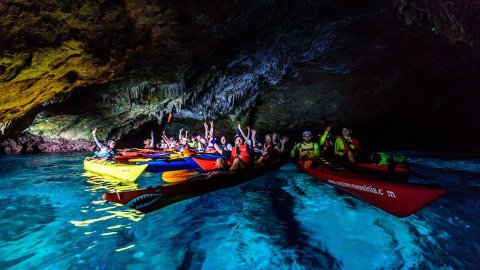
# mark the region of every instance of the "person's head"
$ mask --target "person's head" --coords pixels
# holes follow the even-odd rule
[[[151,141],[151,139],[146,139],[142,142],[146,145],[150,145]]]
[[[272,135],[270,134],[266,134],[264,139],[265,141],[265,145],[271,144],[272,142]]]
[[[222,136],[220,140],[221,142],[221,144],[226,144],[226,137],[224,136]]]
[[[111,139],[109,140],[107,140],[107,146],[111,149],[113,149],[114,148],[116,144],[115,140]]]
[[[243,139],[240,135],[236,134],[234,137],[234,142],[236,146],[243,144]]]
[[[206,144],[206,139],[202,137],[201,136],[200,140],[199,140],[201,144]]]
[[[311,142],[312,139],[312,135],[311,131],[310,131],[307,130],[303,132],[302,136],[304,141],[308,143]]]
[[[342,128],[342,135],[346,137],[350,136],[352,132],[353,131],[348,128]]]
[[[272,132],[272,139],[273,141],[277,141],[280,140],[280,135],[278,133],[274,132],[273,134]]]

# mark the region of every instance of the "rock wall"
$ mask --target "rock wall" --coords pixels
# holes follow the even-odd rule
[[[14,138],[24,130],[48,139],[90,140],[90,129],[98,127],[100,136],[120,139],[136,135],[141,128],[153,122],[161,123],[167,113],[173,112],[178,127],[189,126],[201,133],[201,127],[189,123],[209,119],[222,119],[226,127],[234,128],[237,122],[257,126],[263,133],[272,130],[294,134],[306,127],[320,129],[322,115],[341,126],[347,124],[372,141],[409,141],[404,147],[416,147],[423,144],[442,144],[462,141],[466,131],[480,135],[479,129],[472,125],[479,110],[475,103],[478,68],[478,4],[475,0],[441,1],[429,2],[412,0],[378,1],[306,1],[203,1],[152,1],[136,0],[114,1],[22,1],[5,0],[0,3],[0,35],[6,38],[0,40],[0,89],[6,94],[0,95],[0,139]],[[431,131],[442,129],[445,140],[431,140]],[[446,121],[455,122],[456,128],[443,127]],[[376,135],[379,128],[386,135]]]

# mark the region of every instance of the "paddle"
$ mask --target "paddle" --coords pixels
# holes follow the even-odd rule
[[[165,126],[163,130],[166,131],[168,125],[172,118],[172,114],[170,112],[169,115],[167,119],[167,124],[166,122]]]
[[[133,159],[129,159],[129,162],[135,163],[138,162],[145,162],[152,161],[152,159],[150,158],[135,158]]]
[[[162,180],[166,182],[172,183],[179,182],[187,180],[189,176],[195,175],[200,173],[200,171],[192,170],[176,170],[172,171],[169,171],[163,172],[162,176]]]

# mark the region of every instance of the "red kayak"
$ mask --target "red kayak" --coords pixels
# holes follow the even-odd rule
[[[399,217],[404,217],[413,214],[433,202],[447,193],[447,190],[437,185],[416,184],[410,183],[392,181],[388,179],[354,171],[345,167],[338,163],[328,161],[324,159],[319,159],[317,165],[313,168],[304,169],[302,165],[302,161],[297,161],[297,165],[305,172],[323,182],[333,186],[367,202],[389,213]]]
[[[387,177],[393,180],[406,182],[408,181],[409,169],[407,164],[392,164],[380,165],[372,163],[364,163],[358,162],[354,163],[346,162],[340,164],[345,167],[361,173],[366,173],[370,175],[376,175],[380,177]]]
[[[275,166],[267,166],[251,168],[243,171],[235,172],[220,170],[204,172],[194,175],[187,176],[185,181],[160,186],[151,188],[120,192],[107,193],[103,194],[102,198],[107,201],[122,204],[146,214],[164,207],[184,200],[202,195],[213,191],[238,185],[249,181],[280,167],[280,164]]]

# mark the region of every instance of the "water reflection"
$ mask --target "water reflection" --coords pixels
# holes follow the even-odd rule
[[[75,226],[80,227],[88,226],[94,223],[110,220],[120,220],[125,219],[136,222],[140,221],[145,215],[135,210],[126,208],[119,204],[114,204],[108,203],[100,199],[100,200],[94,199],[90,205],[82,207],[81,212],[86,214],[90,212],[94,212],[104,214],[102,217],[96,217],[98,214],[93,218],[82,220],[73,220],[69,222]],[[86,191],[91,192],[97,195],[96,199],[105,192],[122,191],[138,189],[138,185],[134,182],[120,179],[110,176],[102,175],[86,171],[82,175],[90,185],[86,186]],[[99,235],[105,236],[117,233],[115,231],[130,226],[123,224],[117,224],[115,225],[111,225],[105,229],[114,231],[110,232],[106,232]]]

